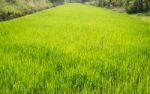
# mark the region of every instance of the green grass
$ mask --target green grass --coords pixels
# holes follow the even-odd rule
[[[132,14],[131,16],[138,19],[148,23],[150,23],[150,16],[148,16],[145,14]]]
[[[116,13],[110,10],[102,8],[99,8],[87,5],[77,4],[66,4],[61,6],[60,6],[31,15],[15,19],[10,21],[0,22],[0,93],[3,94],[11,93],[16,94],[42,94],[46,93],[53,94],[123,94],[150,94],[150,27],[150,23],[143,21],[125,14]]]

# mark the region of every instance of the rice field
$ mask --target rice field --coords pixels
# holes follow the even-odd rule
[[[110,10],[87,5],[72,3],[74,4],[67,4],[63,5],[30,15],[4,22],[0,22],[0,94],[150,94],[150,23],[128,15],[114,12]]]

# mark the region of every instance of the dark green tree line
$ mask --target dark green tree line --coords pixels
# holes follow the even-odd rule
[[[127,11],[127,12],[131,13],[138,12],[144,12],[150,10],[150,0],[92,0],[96,2],[94,3],[98,6],[105,7],[124,7]]]

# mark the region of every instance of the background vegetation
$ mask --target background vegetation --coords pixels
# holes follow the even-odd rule
[[[148,11],[149,9],[150,11],[150,0],[66,0],[69,2],[79,2],[83,3],[87,2],[91,2],[91,4],[102,7],[115,8],[113,7],[123,8],[129,13],[144,12]]]
[[[150,0],[96,0],[96,2],[97,6],[112,7],[124,7],[128,13],[143,12],[145,12],[149,10],[150,8]]]
[[[112,8],[116,8],[116,7],[121,9],[126,10],[127,13],[133,13],[142,12],[146,12],[150,10],[150,0],[0,0],[0,20],[2,20],[15,17],[18,16],[24,15],[30,13],[47,8],[58,5],[58,4],[62,4],[66,2],[72,3],[75,2],[82,3],[86,3],[88,2],[90,4],[102,7]]]
[[[0,22],[0,94],[70,94],[150,94],[150,27],[150,23],[145,20],[125,14],[117,13],[111,10],[103,8],[99,8],[92,6],[80,4],[66,4],[54,8],[16,19],[10,21]]]
[[[33,13],[33,12],[47,8],[54,6],[58,5],[56,4],[61,4],[64,2],[61,0],[0,0],[0,20],[2,20],[15,17],[18,16],[24,15],[29,13]]]

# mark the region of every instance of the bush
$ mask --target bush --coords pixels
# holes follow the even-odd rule
[[[12,5],[7,5],[5,6],[1,9],[2,13],[7,14],[5,15],[12,14],[20,14],[21,12],[22,11],[18,10],[16,6]]]
[[[128,4],[127,6],[126,4],[126,9],[127,13],[136,13],[137,11],[137,9],[134,3],[134,1],[130,1]]]

